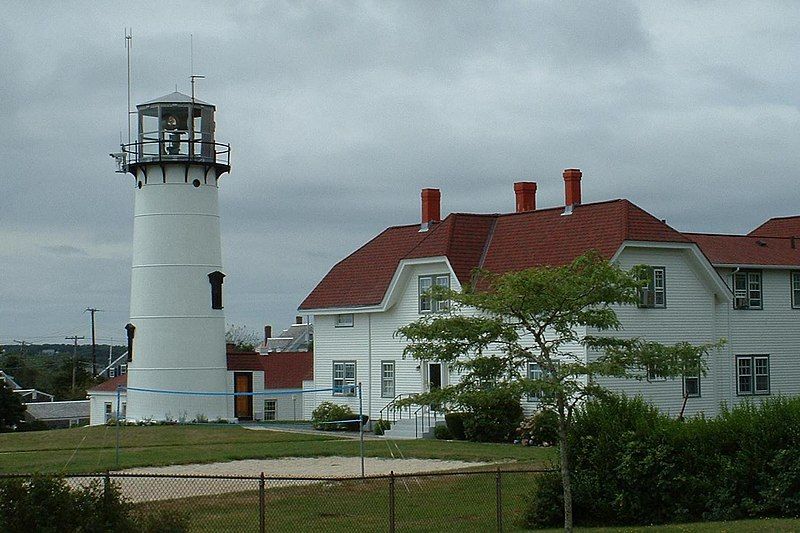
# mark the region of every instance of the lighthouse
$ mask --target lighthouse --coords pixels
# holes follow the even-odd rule
[[[135,141],[123,146],[122,169],[134,176],[135,196],[130,306],[130,322],[126,328],[128,337],[127,418],[135,420],[209,420],[230,418],[224,393],[227,389],[223,284],[218,196],[220,177],[230,170],[230,146],[215,142],[214,106],[178,92],[165,96],[137,106],[138,134]]]

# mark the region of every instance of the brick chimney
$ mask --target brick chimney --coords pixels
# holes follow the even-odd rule
[[[296,315],[295,320],[295,324],[303,324],[303,317],[299,315]]]
[[[268,339],[272,337],[272,329],[271,325],[265,325],[264,328],[264,345],[267,346],[268,340]]]
[[[439,189],[429,188],[424,188],[421,192],[421,227],[420,231],[427,231],[431,223],[436,223],[441,221],[440,201],[441,194]]]
[[[516,198],[516,213],[534,211],[536,208],[536,196],[537,184],[534,182],[517,182],[513,184]]]
[[[565,184],[565,206],[576,206],[581,204],[581,182],[582,172],[578,169],[565,169],[563,172],[563,176]]]

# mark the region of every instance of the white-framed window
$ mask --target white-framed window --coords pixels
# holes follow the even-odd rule
[[[446,311],[449,307],[449,300],[435,300],[427,293],[434,285],[447,288],[450,287],[450,275],[431,275],[429,276],[420,276],[418,281],[419,309],[419,313],[438,312]]]
[[[538,363],[530,362],[527,370],[528,378],[532,380],[537,380],[541,379],[544,375],[543,371]],[[527,401],[532,402],[537,402],[543,398],[544,398],[544,391],[540,390],[532,394],[527,394]]]
[[[333,361],[333,396],[356,396],[356,361]]]
[[[120,374],[126,374],[127,372],[128,365],[124,363],[120,365]]]
[[[699,373],[695,374],[689,375],[683,375],[683,393],[685,397],[701,397],[701,382]]]
[[[648,271],[645,278],[647,285],[639,290],[639,301],[638,306],[645,308],[666,308],[666,278],[665,267],[657,266],[648,267]]]
[[[110,402],[105,402],[104,407],[105,418],[105,422],[108,422],[112,417],[113,419],[112,403]]]
[[[354,316],[351,312],[351,314],[340,314],[336,315],[335,327],[339,328],[340,327],[353,327],[354,323]]]
[[[794,271],[790,273],[791,287],[791,296],[792,308],[800,309],[800,271]]]
[[[734,296],[734,309],[762,309],[762,277],[760,271],[740,271],[733,274]]]
[[[647,381],[652,382],[659,382],[666,381],[667,377],[657,373],[652,367],[648,366],[647,371]]]
[[[381,397],[386,398],[395,398],[395,361],[382,361],[381,366]]]
[[[115,368],[110,368],[108,371],[108,376],[109,378],[113,378],[116,377],[116,373]]]
[[[264,420],[276,420],[277,406],[277,399],[264,399]]]
[[[740,355],[736,357],[737,379],[737,395],[770,395],[770,368],[768,355]]]

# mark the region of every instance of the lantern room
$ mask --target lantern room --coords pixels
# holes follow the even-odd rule
[[[214,136],[215,128],[214,114],[215,106],[179,92],[175,92],[137,106],[138,136],[135,142],[123,145],[121,154],[111,154],[118,159],[122,171],[131,172],[135,177],[137,169],[152,164],[163,164],[173,162],[194,165],[199,164],[207,168],[213,167],[217,168],[217,176],[230,170],[229,160],[230,145],[217,143]]]

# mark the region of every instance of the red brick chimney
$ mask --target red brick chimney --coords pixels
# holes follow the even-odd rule
[[[563,172],[563,176],[565,184],[565,206],[575,206],[581,204],[581,182],[582,172],[578,169],[565,169]]]
[[[421,192],[421,229],[424,231],[428,229],[430,223],[440,222],[441,220],[440,202],[441,194],[439,189],[429,188],[424,188]]]
[[[272,329],[271,325],[265,325],[264,328],[264,345],[266,346],[268,342],[268,339],[271,338],[272,334]]]
[[[537,184],[534,182],[517,182],[513,184],[516,198],[516,213],[534,211],[536,208],[536,196]]]

